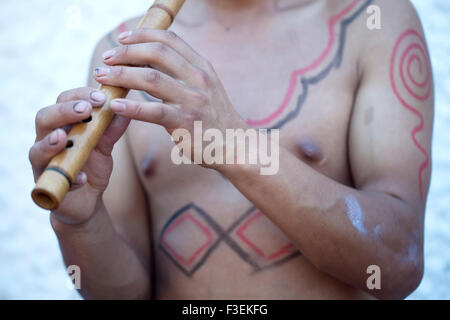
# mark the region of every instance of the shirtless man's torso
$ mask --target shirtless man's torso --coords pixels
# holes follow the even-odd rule
[[[142,121],[133,121],[113,151],[114,171],[103,198],[116,230],[137,255],[149,274],[153,299],[368,299],[375,297],[403,297],[418,285],[421,277],[423,241],[423,211],[430,173],[429,148],[432,126],[432,93],[420,101],[420,117],[403,104],[397,83],[401,83],[397,62],[412,44],[422,44],[423,33],[413,7],[406,1],[363,0],[327,1],[243,1],[217,1],[214,5],[200,0],[186,2],[170,29],[212,64],[235,110],[251,127],[280,129],[280,145],[292,156],[291,163],[301,163],[320,175],[319,181],[333,181],[330,188],[324,188],[308,174],[292,174],[293,190],[279,189],[280,181],[263,183],[247,178],[232,177],[217,170],[196,165],[175,165],[169,157],[174,144],[165,127]],[[289,230],[286,222],[292,209],[291,194],[302,188],[312,190],[326,198],[329,192],[335,197],[343,190],[355,189],[369,194],[383,191],[393,199],[407,202],[416,209],[417,223],[409,223],[407,210],[394,217],[381,213],[361,224],[351,218],[352,196],[345,198],[347,213],[338,202],[318,208],[306,191],[307,203],[300,196],[296,198],[312,216],[332,215],[317,222],[307,214],[298,220],[298,229]],[[382,272],[390,273],[384,262],[391,259],[392,270],[404,270],[410,282],[396,289],[390,275],[382,278],[387,290],[385,294],[365,290],[366,268],[359,268],[354,277],[343,272],[360,254],[363,263],[381,265]],[[421,79],[427,63],[417,52],[426,54],[426,46],[409,56],[406,83],[420,85],[416,95],[421,95],[425,86],[432,86]],[[94,55],[92,69],[102,64],[102,53],[116,46],[119,33],[136,28],[139,18],[124,23],[100,42]],[[382,9],[382,30],[369,30],[367,7],[376,4]],[[369,259],[361,253],[365,248],[354,249],[362,242],[348,230],[369,229],[365,246],[375,248]],[[390,200],[375,195],[374,203],[359,199],[364,212],[379,205],[381,212],[389,211]],[[132,90],[127,99],[146,102],[156,100],[146,92]],[[322,235],[330,223],[345,226],[328,239]],[[409,225],[399,241],[393,234],[399,233],[394,225]],[[60,237],[63,253],[70,251],[68,242]],[[411,136],[420,118],[426,124]],[[319,256],[329,256],[335,263],[323,262]],[[405,264],[389,257],[393,251]],[[334,210],[344,211],[339,222]],[[390,249],[376,249],[375,241]],[[95,79],[91,76],[89,86],[96,87]],[[273,202],[274,209],[262,201]],[[286,198],[286,207],[278,205]],[[295,230],[308,236],[297,236]],[[301,170],[292,167],[290,173]],[[361,209],[357,201],[353,208]],[[63,235],[62,227],[56,233]]]

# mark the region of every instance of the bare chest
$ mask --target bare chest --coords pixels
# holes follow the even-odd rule
[[[189,35],[180,30],[176,32],[212,63],[236,111],[249,124],[255,128],[268,128],[280,130],[280,143],[299,158],[323,173],[341,182],[348,183],[350,179],[347,169],[347,146],[346,139],[354,95],[357,85],[357,75],[354,56],[355,52],[341,39],[346,38],[338,35],[345,30],[331,30],[325,20],[322,26],[318,25],[313,32],[303,33],[293,26],[267,28],[259,27],[267,33],[251,37],[246,30],[239,32],[213,30],[206,34]],[[172,168],[170,161],[170,151],[174,146],[164,129],[151,124],[134,123],[129,132],[132,137],[133,150],[145,183],[152,191],[152,186],[159,183],[159,178],[166,179],[160,174],[170,171],[181,175],[188,174],[192,169],[183,167]],[[145,93],[131,92],[134,99],[152,99]],[[210,41],[215,34],[217,41]]]
[[[354,53],[339,36],[341,30],[337,29],[330,33],[330,26],[324,18],[324,23],[305,35],[291,25],[283,29],[260,26],[265,33],[258,33],[253,37],[245,33],[217,33],[213,42],[214,35],[198,33],[195,37],[183,34],[183,30],[176,31],[213,64],[237,112],[253,127],[280,129],[280,144],[315,169],[342,183],[351,184],[347,153],[347,133],[357,81]],[[293,259],[301,255],[281,231],[260,212],[228,181],[217,172],[193,165],[175,165],[171,160],[170,155],[174,145],[164,128],[146,123],[133,122],[128,132],[132,152],[142,183],[150,198],[154,239],[159,249],[155,252],[158,262],[157,271],[164,286],[171,282],[171,271],[180,270],[189,277],[208,278],[211,272],[231,278],[237,273],[247,275],[252,272],[282,265],[292,275],[293,266],[283,262],[291,261],[295,264],[307,263],[300,259]],[[130,98],[148,99],[145,93],[132,92]],[[270,276],[283,276],[283,271]]]

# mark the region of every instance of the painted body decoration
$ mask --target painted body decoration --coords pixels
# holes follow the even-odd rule
[[[422,200],[424,199],[423,182],[423,172],[429,165],[429,154],[417,139],[417,134],[421,132],[424,128],[424,118],[420,110],[416,107],[418,103],[427,101],[431,97],[432,83],[430,62],[425,42],[421,35],[416,31],[412,29],[408,29],[400,35],[396,43],[391,57],[390,68],[390,79],[392,88],[396,96],[404,108],[418,117],[419,123],[411,130],[411,137],[414,144],[420,152],[424,155],[425,159],[421,164],[418,170],[418,180],[420,195]]]
[[[301,254],[289,239],[262,213],[255,208],[248,210],[227,229],[223,229],[210,215],[196,205],[191,203],[177,211],[164,226],[159,239],[159,247],[181,271],[188,276],[192,276],[206,261],[212,252],[223,243],[229,246],[240,258],[251,266],[255,272],[279,265]],[[267,231],[267,241],[257,233],[262,230]]]
[[[255,127],[262,127],[274,129],[278,129],[297,116],[307,99],[309,86],[318,83],[328,76],[333,68],[339,68],[342,60],[345,45],[347,28],[364,10],[373,0],[368,0],[362,1],[358,0],[354,0],[349,6],[337,14],[330,17],[328,21],[328,26],[329,38],[325,50],[309,65],[293,71],[291,75],[289,85],[286,93],[280,105],[272,114],[260,119],[248,119],[247,123]],[[296,105],[292,106],[292,100],[299,84],[301,88],[301,92],[297,99]],[[341,29],[338,35],[338,25]]]
[[[293,71],[291,75],[286,93],[281,103],[275,111],[268,115],[260,119],[247,119],[247,123],[254,127],[273,129],[279,129],[298,115],[308,96],[309,86],[316,84],[325,79],[334,68],[339,68],[342,60],[346,39],[347,28],[370,4],[374,0],[354,0],[351,4],[335,15],[331,16],[328,21],[328,40],[325,48],[319,56],[309,65]],[[122,23],[117,28],[117,32],[120,33],[128,30],[126,23]],[[111,32],[107,37],[113,46],[119,45]],[[144,91],[140,91],[142,96],[149,101],[157,100]],[[297,99],[297,103],[293,104],[292,101],[297,91],[301,91]]]

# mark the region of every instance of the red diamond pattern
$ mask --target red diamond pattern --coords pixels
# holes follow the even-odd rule
[[[200,255],[211,245],[214,239],[212,234],[208,227],[203,224],[195,217],[189,212],[187,212],[177,218],[166,230],[162,236],[162,240],[161,243],[167,250],[171,252],[174,257],[185,266],[190,266],[196,259]],[[198,231],[206,236],[206,241],[198,246],[189,257],[185,257],[181,252],[177,252],[170,243],[167,238],[171,233],[176,231],[180,227],[184,224],[192,222],[196,226]]]
[[[271,262],[289,255],[295,252],[296,249],[293,243],[289,243],[274,251],[269,253],[264,253],[263,251],[254,240],[252,241],[249,237],[245,235],[245,231],[249,228],[250,225],[260,218],[264,217],[263,212],[258,211],[253,214],[246,220],[242,224],[236,231],[236,235],[254,252],[262,259],[267,262]]]

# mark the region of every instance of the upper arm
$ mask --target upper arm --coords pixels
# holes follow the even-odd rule
[[[381,191],[401,199],[423,214],[431,173],[431,143],[433,119],[434,95],[430,61],[421,25],[416,13],[409,1],[391,1],[382,0],[373,2],[381,7],[382,30],[365,30],[366,41],[361,53],[359,68],[360,72],[360,80],[351,121],[349,136],[349,150],[352,173],[357,189]]]
[[[112,172],[108,186],[103,195],[103,200],[115,228],[125,242],[138,254],[139,258],[148,270],[150,265],[150,234],[146,198],[132,159],[131,152],[127,144],[126,132],[123,137],[115,144],[112,154],[114,163]],[[98,83],[92,78],[92,72],[95,67],[103,65],[101,56],[103,52],[113,47],[112,38],[109,34],[101,40],[96,47],[91,62],[88,83],[89,87],[98,87]]]

